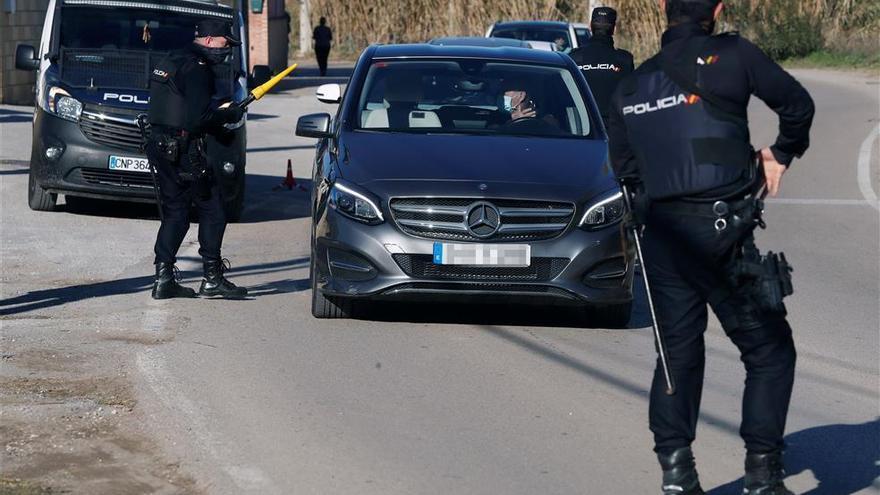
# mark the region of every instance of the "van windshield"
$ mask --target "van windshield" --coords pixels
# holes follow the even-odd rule
[[[186,47],[193,41],[195,26],[201,17],[173,12],[145,9],[66,6],[62,10],[61,22],[58,40],[61,59],[61,80],[72,87],[91,87],[137,89],[149,89],[149,72],[168,52]],[[214,66],[218,95],[232,95],[236,68],[241,66],[240,53],[233,49],[231,59],[226,63]]]
[[[133,9],[114,9],[87,7],[64,7],[62,13],[62,19],[60,33],[60,45],[65,48],[86,49],[168,51],[184,47],[192,41],[196,23],[199,19],[193,16],[181,15],[180,13]]]

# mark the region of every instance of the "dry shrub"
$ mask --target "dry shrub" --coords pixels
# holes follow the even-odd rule
[[[533,19],[583,22],[589,18],[585,0],[311,0],[312,25],[316,25],[319,17],[326,16],[333,31],[338,51],[354,55],[371,43],[421,42],[437,36],[469,35],[480,36],[495,21]],[[821,48],[845,51],[860,50],[874,54],[880,47],[880,0],[729,0],[722,21],[722,29],[740,31],[778,58],[796,56]],[[643,60],[658,50],[660,37],[666,22],[656,0],[605,0],[603,4],[616,8],[619,13],[617,37],[619,45],[632,51],[638,60]],[[293,27],[297,29],[298,1],[288,0],[289,10],[294,18]]]
[[[422,42],[437,36],[458,35],[483,35],[491,23],[498,20],[537,19],[555,20],[564,18],[564,12],[559,9],[555,0],[311,0],[311,15],[314,26],[321,15],[327,17],[334,31],[334,36],[343,51],[355,52],[372,43],[395,43]]]

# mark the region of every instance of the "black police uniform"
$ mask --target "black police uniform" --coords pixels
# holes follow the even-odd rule
[[[624,80],[613,95],[608,126],[610,155],[618,179],[638,179],[651,205],[644,219],[643,250],[659,323],[665,335],[671,371],[678,389],[676,395],[666,395],[664,378],[658,360],[650,397],[650,427],[655,437],[655,450],[661,457],[690,446],[695,437],[703,380],[705,351],[703,334],[707,324],[707,302],[738,349],[747,372],[740,432],[749,454],[779,456],[793,382],[796,353],[781,297],[771,310],[754,286],[730,279],[732,262],[753,246],[751,228],[733,225],[736,214],[747,219],[755,203],[743,200],[755,178],[746,109],[751,94],[755,94],[780,116],[779,135],[771,150],[778,162],[787,165],[807,150],[814,108],[811,98],[801,85],[750,42],[733,33],[710,37],[702,26],[688,23],[675,26],[663,33],[661,52]],[[713,211],[714,199],[724,199],[729,212],[722,216]]]
[[[203,47],[194,43],[188,47],[171,54],[158,63],[151,72],[149,118],[151,129],[145,150],[151,163],[155,168],[161,198],[162,220],[155,244],[157,283],[154,287],[153,297],[194,297],[193,291],[178,286],[171,277],[178,250],[188,230],[190,206],[195,202],[199,217],[199,253],[204,261],[206,278],[221,284],[228,283],[222,276],[221,246],[226,226],[226,220],[219,186],[213,176],[204,151],[204,138],[206,134],[223,132],[223,124],[240,120],[243,111],[234,105],[220,110],[212,99],[215,92],[215,77],[211,65],[221,62],[228,53],[228,49]],[[216,21],[201,22],[197,28],[197,36],[222,36],[228,27],[218,26]]]
[[[619,83],[634,70],[633,56],[629,51],[615,48],[613,36],[594,34],[586,44],[572,51],[570,55],[582,72],[589,85],[603,119],[607,122],[611,96]]]

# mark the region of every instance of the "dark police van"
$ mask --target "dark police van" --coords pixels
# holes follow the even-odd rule
[[[155,194],[145,155],[140,150],[141,136],[137,123],[138,116],[147,113],[149,101],[149,75],[154,65],[169,52],[191,43],[197,21],[208,17],[231,22],[244,41],[243,23],[240,13],[213,0],[50,0],[39,47],[19,45],[16,50],[16,68],[38,71],[36,90],[28,197],[30,207],[35,210],[54,210],[58,193],[74,196],[144,202],[155,202]],[[246,148],[246,116],[241,121],[227,126],[227,133],[209,138],[207,148],[222,188],[228,219],[236,222],[243,208]],[[215,66],[218,98],[240,101],[247,96],[246,41],[225,63]]]

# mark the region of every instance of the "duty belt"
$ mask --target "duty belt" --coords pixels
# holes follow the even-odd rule
[[[185,138],[189,137],[190,133],[186,130],[177,128],[161,126],[160,124],[152,126],[154,133],[158,134],[162,134],[174,137]]]
[[[719,200],[712,202],[691,202],[679,200],[673,201],[659,201],[651,204],[651,208],[657,212],[709,218],[714,219],[715,230],[720,233],[726,230],[732,222],[737,228],[748,223],[757,222],[757,225],[763,227],[763,222],[759,216],[763,207],[763,201],[758,200],[751,196],[743,198],[724,200]]]

